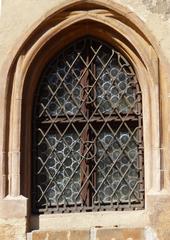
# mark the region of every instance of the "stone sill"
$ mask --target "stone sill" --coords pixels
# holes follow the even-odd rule
[[[110,228],[117,227],[124,227],[126,228],[131,227],[138,228],[142,228],[148,225],[149,225],[149,218],[146,210],[141,210],[137,211],[126,211],[122,212],[118,211],[94,212],[82,213],[75,213],[55,214],[35,215],[31,216],[31,229],[33,230],[37,229],[38,230],[61,230],[86,228],[88,229],[94,227],[112,227]]]
[[[34,231],[27,236],[27,240],[79,240],[129,240],[144,240],[155,239],[156,235],[155,234],[151,228],[147,227],[148,228],[101,228],[81,229],[68,230],[48,231]]]

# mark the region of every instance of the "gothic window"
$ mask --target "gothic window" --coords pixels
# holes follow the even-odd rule
[[[132,65],[126,58],[121,50],[115,48],[100,40],[90,37],[86,37],[76,41],[64,49],[54,58],[47,64],[40,78],[35,97],[33,115],[33,153],[32,186],[32,201],[34,213],[72,212],[91,211],[122,210],[136,210],[144,208],[144,172],[143,145],[142,112],[142,96],[139,84]]]

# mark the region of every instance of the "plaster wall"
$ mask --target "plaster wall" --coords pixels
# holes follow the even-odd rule
[[[2,0],[1,15],[0,20],[0,66],[5,62],[6,57],[9,53],[15,46],[22,37],[31,27],[39,19],[45,17],[47,12],[55,7],[59,6],[64,3],[69,2],[69,0],[15,0],[17,1],[9,0]],[[167,59],[170,61],[170,34],[169,36],[170,28],[170,0],[140,0],[136,1],[132,0],[107,0],[104,2],[114,2],[122,4],[122,6],[128,7],[131,12],[136,14],[146,25],[148,29],[154,36],[161,47]]]

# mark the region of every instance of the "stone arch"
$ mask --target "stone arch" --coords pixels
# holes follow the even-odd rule
[[[1,127],[3,130],[3,143],[1,169],[2,174],[1,197],[8,195],[16,197],[22,194],[29,198],[30,186],[30,168],[31,150],[30,146],[31,134],[31,114],[32,98],[36,85],[36,81],[43,67],[48,60],[68,43],[78,37],[88,34],[96,36],[112,44],[115,44],[128,58],[134,66],[143,92],[144,126],[145,146],[146,184],[146,190],[156,192],[167,187],[166,176],[162,176],[163,181],[161,183],[160,169],[163,162],[166,164],[166,151],[163,152],[162,158],[160,158],[160,150],[162,145],[167,146],[167,138],[159,123],[165,116],[167,105],[166,98],[164,105],[160,99],[160,95],[163,100],[163,92],[166,88],[166,64],[157,44],[140,19],[127,9],[118,4],[108,1],[104,4],[102,0],[91,1],[91,0],[84,1],[73,0],[57,9],[54,9],[45,15],[45,19],[40,19],[32,28],[28,34],[22,38],[21,43],[18,44],[6,63],[2,73],[2,79],[7,80],[3,87],[3,104],[2,113],[3,119]],[[27,182],[27,188],[21,183],[21,177]],[[167,121],[164,121],[164,129],[167,128]]]

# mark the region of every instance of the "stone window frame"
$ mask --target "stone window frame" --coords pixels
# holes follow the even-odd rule
[[[9,216],[25,216],[31,220],[30,228],[35,229],[38,223],[40,229],[51,227],[63,228],[63,221],[66,227],[80,227],[100,225],[110,226],[108,225],[146,226],[148,219],[148,210],[150,206],[150,196],[159,195],[164,189],[168,189],[168,178],[165,169],[168,169],[167,160],[168,152],[165,150],[168,145],[168,137],[163,129],[167,129],[166,111],[168,100],[164,98],[162,93],[166,90],[166,63],[162,61],[163,56],[153,37],[149,34],[142,21],[137,18],[132,12],[118,4],[108,1],[105,3],[101,0],[89,1],[91,0],[83,1],[73,0],[57,9],[54,9],[46,15],[45,20],[40,18],[40,21],[33,26],[29,33],[21,39],[14,51],[10,54],[9,59],[5,65],[1,74],[2,79],[6,79],[6,84],[1,88],[4,93],[3,100],[1,129],[3,138],[1,140],[2,145],[1,156],[1,184],[0,188],[1,200],[0,212],[6,216],[5,206],[16,206],[13,212],[8,213]],[[30,181],[31,157],[31,130],[32,98],[36,85],[39,74],[49,59],[67,44],[74,40],[88,34],[97,37],[119,48],[132,63],[134,67],[143,93],[144,138],[145,186],[145,209],[143,210],[134,212],[130,211],[126,212],[85,213],[83,222],[81,213],[74,215],[74,221],[71,221],[73,215],[64,214],[61,222],[61,215],[45,216],[31,216],[30,205],[30,194],[31,185]],[[100,223],[94,219],[96,216],[100,217]],[[127,217],[132,219],[127,222]],[[36,63],[36,70],[34,67]]]

